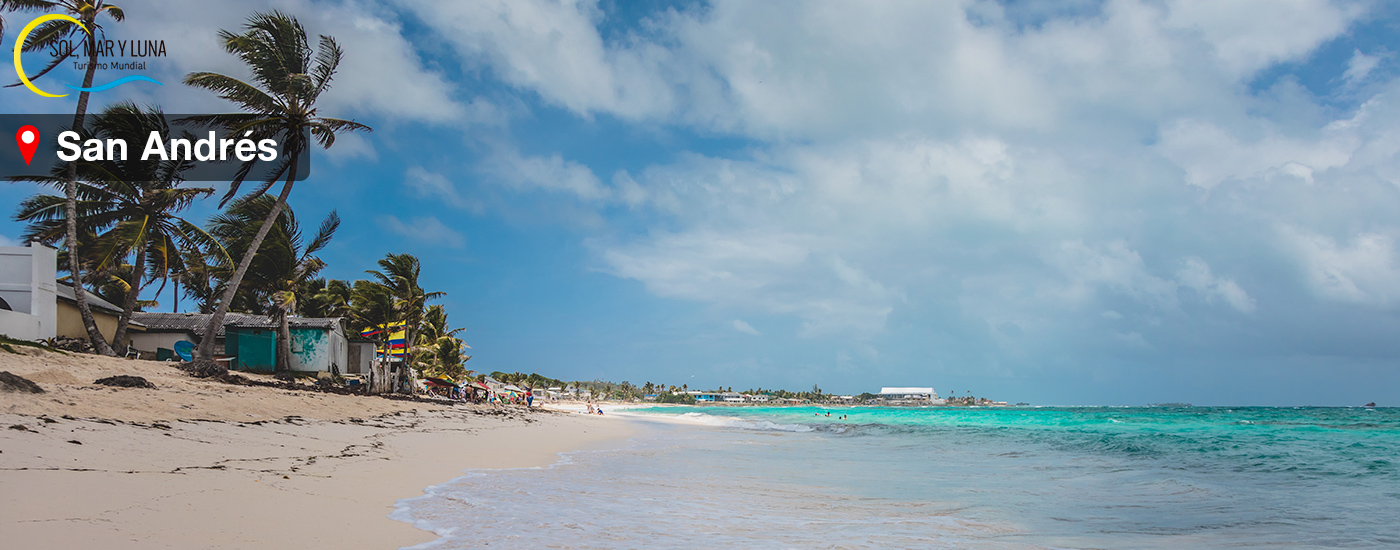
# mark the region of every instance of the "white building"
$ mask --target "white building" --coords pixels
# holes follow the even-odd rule
[[[31,243],[29,247],[0,247],[0,333],[15,339],[34,340],[53,338],[57,333],[57,310],[56,251],[45,246]]]
[[[883,387],[878,395],[891,400],[926,401],[932,404],[941,404],[947,401],[939,399],[932,387]]]

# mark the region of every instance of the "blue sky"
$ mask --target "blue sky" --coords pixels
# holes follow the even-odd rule
[[[1400,10],[1390,3],[1305,0],[1042,2],[654,2],[261,0],[232,4],[126,2],[128,22],[108,27],[114,37],[166,39],[171,57],[152,61],[149,73],[167,86],[127,85],[94,97],[98,104],[125,99],[159,103],[169,112],[214,112],[227,108],[206,94],[177,84],[186,71],[242,71],[213,41],[217,28],[235,29],[252,10],[276,6],[299,17],[311,32],[338,37],[348,55],[322,113],[364,121],[376,130],[317,155],[312,179],[297,186],[291,202],[301,218],[317,219],[333,208],[347,221],[325,255],[332,278],[357,278],[386,252],[413,252],[425,262],[425,286],[445,291],[452,323],[465,327],[475,370],[535,371],[556,377],[713,386],[810,388],[853,394],[887,385],[919,385],[1039,404],[1139,404],[1158,401],[1268,405],[1400,403],[1400,124]],[[65,112],[73,105],[12,88],[0,92],[12,112]],[[12,205],[36,190],[19,184],[0,187],[0,203]],[[23,229],[7,218],[0,233],[13,242]],[[8,15],[7,46],[26,16]],[[204,218],[215,206],[211,200],[190,215]]]

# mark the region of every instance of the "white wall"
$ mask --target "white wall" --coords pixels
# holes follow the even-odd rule
[[[307,372],[324,371],[330,372],[332,363],[336,366],[341,374],[345,374],[348,366],[348,341],[342,329],[338,327],[326,334],[324,339],[298,338],[298,329],[292,329],[292,340],[293,354],[291,362],[291,369],[295,371]]]
[[[31,243],[30,247],[0,247],[0,294],[13,311],[0,311],[0,333],[16,338],[33,340],[55,337],[57,326],[56,268],[56,251],[45,246]]]
[[[165,332],[149,333],[129,331],[131,345],[140,351],[154,354],[159,348],[174,349],[175,342],[188,341],[195,345],[199,344],[192,334],[182,332]]]

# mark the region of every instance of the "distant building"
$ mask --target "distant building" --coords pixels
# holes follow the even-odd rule
[[[882,397],[894,401],[924,401],[934,404],[944,404],[945,400],[939,399],[932,387],[883,387],[879,394]]]

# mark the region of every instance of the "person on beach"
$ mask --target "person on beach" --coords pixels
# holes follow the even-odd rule
[[[526,394],[526,405],[528,409],[532,406],[533,398],[533,394],[531,390],[527,390],[525,396]]]

